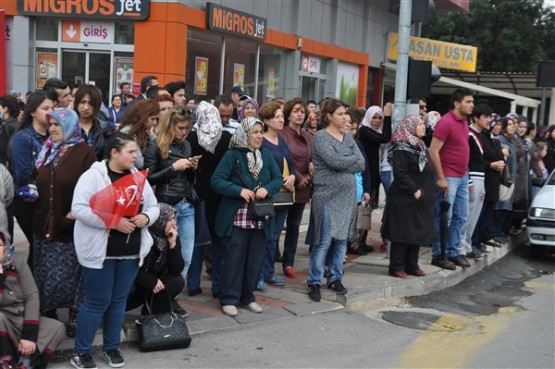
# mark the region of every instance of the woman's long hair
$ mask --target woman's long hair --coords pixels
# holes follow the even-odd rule
[[[43,91],[37,91],[30,94],[27,100],[22,119],[21,123],[18,128],[18,130],[22,130],[32,124],[33,120],[33,116],[31,114],[35,112],[38,108],[48,97],[47,93]]]
[[[160,151],[162,159],[167,159],[169,155],[169,147],[173,142],[175,137],[174,134],[174,126],[179,122],[192,122],[192,116],[184,107],[176,106],[167,113],[165,117],[160,123],[160,128],[157,136],[156,143]]]
[[[160,108],[158,102],[148,99],[144,99],[133,105],[125,114],[117,130],[121,132],[124,127],[131,126],[127,133],[137,138],[140,149],[145,151],[149,140],[149,136],[147,132],[149,128],[149,117],[160,115]]]

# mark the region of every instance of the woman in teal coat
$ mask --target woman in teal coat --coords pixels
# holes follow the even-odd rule
[[[257,221],[252,219],[248,212],[248,203],[253,200],[271,197],[278,192],[283,184],[283,177],[269,150],[261,147],[263,139],[263,123],[255,118],[245,118],[231,139],[229,151],[224,154],[213,175],[210,184],[215,191],[223,196],[216,216],[215,229],[216,234],[224,239],[224,247],[221,266],[221,282],[222,292],[220,300],[223,312],[230,316],[237,316],[236,304],[244,305],[251,311],[259,314],[263,310],[255,301],[253,292],[258,282],[265,253],[265,244],[272,236],[274,229],[274,218],[264,221]]]

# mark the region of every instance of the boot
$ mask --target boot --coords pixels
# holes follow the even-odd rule
[[[74,338],[76,335],[76,330],[78,314],[78,311],[74,309],[69,309],[69,318],[68,323],[66,326],[66,335],[70,338]]]

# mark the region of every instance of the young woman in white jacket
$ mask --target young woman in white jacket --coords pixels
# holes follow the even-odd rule
[[[78,258],[82,268],[85,297],[78,319],[74,353],[71,363],[76,368],[97,368],[91,355],[92,343],[100,321],[103,320],[104,356],[110,367],[122,367],[125,363],[119,351],[120,339],[120,332],[124,319],[126,300],[139,268],[154,242],[147,228],[159,218],[159,207],[151,186],[146,182],[143,190],[139,214],[133,217],[123,217],[115,227],[108,230],[102,219],[94,213],[90,206],[90,199],[115,181],[136,170],[134,166],[137,148],[133,137],[122,133],[116,133],[107,139],[106,152],[110,154],[108,159],[94,164],[80,178],[75,189],[72,205],[72,214],[75,218],[74,241]]]

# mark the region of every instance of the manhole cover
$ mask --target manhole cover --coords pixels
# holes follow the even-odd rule
[[[455,317],[449,316],[445,316],[429,313],[406,311],[387,311],[382,314],[382,319],[393,324],[410,328],[422,330],[447,331],[456,331],[464,329],[466,325],[463,321]]]

